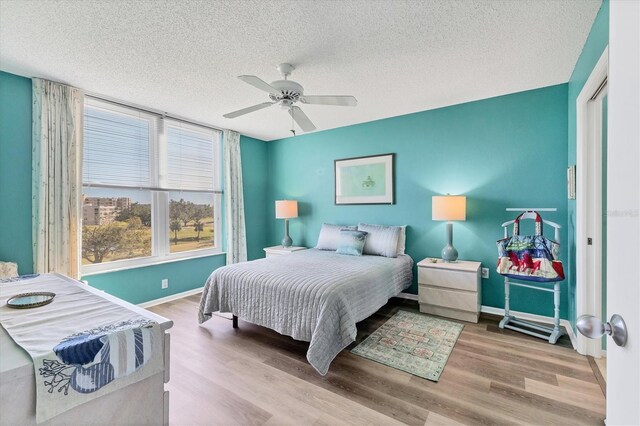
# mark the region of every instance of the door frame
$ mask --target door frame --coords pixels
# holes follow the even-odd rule
[[[602,228],[602,122],[596,118],[602,116],[602,102],[595,102],[591,99],[608,75],[608,45],[600,57],[576,100],[576,120],[577,138],[576,161],[576,220],[575,233],[576,255],[576,317],[583,315],[592,315],[602,318],[602,280],[595,277],[602,277],[602,255],[603,249]],[[589,339],[577,332],[577,349],[580,354],[601,357],[603,353],[600,339]],[[589,246],[586,241],[590,236],[593,240],[593,245]]]

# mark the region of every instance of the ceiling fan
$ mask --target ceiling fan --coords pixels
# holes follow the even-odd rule
[[[296,67],[288,63],[282,63],[277,68],[282,75],[284,80],[276,80],[269,84],[256,76],[250,75],[244,75],[238,76],[239,79],[259,89],[269,93],[270,102],[265,102],[222,115],[226,118],[234,118],[278,104],[289,113],[294,121],[299,125],[302,130],[306,132],[315,130],[316,127],[302,110],[294,104],[299,101],[304,104],[330,105],[333,106],[356,106],[357,102],[356,97],[350,96],[304,95],[304,91],[303,86],[296,82],[287,78]]]

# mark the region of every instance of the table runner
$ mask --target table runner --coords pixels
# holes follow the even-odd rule
[[[103,298],[85,289],[82,284],[56,274],[43,274],[33,278],[7,283],[0,283],[0,323],[14,341],[30,355],[33,361],[36,384],[36,419],[39,424],[74,407],[142,380],[163,370],[162,355],[162,332],[158,324],[124,307]],[[6,300],[17,294],[37,291],[55,292],[56,296],[52,303],[38,308],[28,309],[13,309],[6,306]]]

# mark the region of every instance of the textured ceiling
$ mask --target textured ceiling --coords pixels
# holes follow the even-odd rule
[[[356,108],[300,105],[320,130],[333,128],[566,82],[569,78],[602,0],[463,0],[404,1],[400,0],[295,1],[243,0],[212,1],[114,0],[108,1],[0,0],[0,69],[21,75],[42,77],[64,82],[97,94],[145,106],[267,140],[290,136],[291,117],[277,106],[234,119],[224,119],[221,114],[269,100],[266,94],[235,78],[240,74],[254,74],[269,82],[280,78],[275,66],[288,61],[297,67],[291,78],[303,85],[307,94],[351,94],[359,100]]]

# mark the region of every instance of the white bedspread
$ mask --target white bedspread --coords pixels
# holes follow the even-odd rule
[[[15,342],[29,353],[34,363],[36,386],[36,419],[39,424],[71,408],[144,379],[163,370],[161,332],[159,325],[140,315],[88,291],[79,283],[54,274],[44,274],[34,278],[8,283],[0,283],[0,323]],[[67,364],[52,349],[73,337],[78,340],[77,334],[84,336],[104,336],[104,344],[93,363]],[[6,306],[7,299],[17,294],[36,291],[44,291],[57,293],[53,302],[45,306],[29,309],[13,309]],[[139,328],[142,324],[148,324],[143,330]],[[135,334],[130,328],[137,327]]]
[[[347,256],[328,251],[309,249],[300,252],[226,266],[215,270],[206,282],[199,308],[199,323],[208,320],[214,311],[229,312],[247,321],[269,328],[298,340],[311,342],[307,354],[307,360],[320,374],[325,375],[331,362],[338,353],[354,341],[357,333],[356,324],[374,313],[391,298],[411,285],[413,261],[409,256],[403,255],[395,259],[378,256]]]

